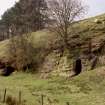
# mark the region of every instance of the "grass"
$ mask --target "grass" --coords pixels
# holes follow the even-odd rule
[[[25,105],[40,105],[41,95],[42,94],[44,94],[45,95],[44,102],[49,104],[50,105],[51,103],[57,105],[64,105],[67,103],[65,102],[70,102],[70,105],[104,105],[105,103],[104,96],[105,98],[105,92],[104,94],[105,88],[105,77],[104,72],[105,74],[104,67],[91,71],[88,71],[84,72],[80,75],[74,78],[68,79],[64,77],[51,77],[48,79],[40,79],[38,75],[23,73],[18,73],[14,74],[9,77],[0,77],[0,85],[1,101],[2,99],[3,93],[5,88],[7,88],[7,94],[16,97],[18,100],[18,96],[20,89],[22,92],[22,100],[26,103],[28,103]]]

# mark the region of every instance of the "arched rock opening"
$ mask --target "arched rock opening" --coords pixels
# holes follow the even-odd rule
[[[73,76],[79,75],[81,73],[82,69],[82,63],[80,58],[77,58],[74,63],[73,68],[73,72],[74,72]]]

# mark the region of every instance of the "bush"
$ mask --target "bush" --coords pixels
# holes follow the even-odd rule
[[[18,101],[14,98],[10,96],[8,96],[6,100],[6,104],[9,105],[20,105]]]

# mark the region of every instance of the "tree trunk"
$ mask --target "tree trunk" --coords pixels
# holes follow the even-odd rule
[[[91,67],[91,70],[95,69],[95,68],[97,65],[98,60],[98,56],[95,56],[93,59]]]

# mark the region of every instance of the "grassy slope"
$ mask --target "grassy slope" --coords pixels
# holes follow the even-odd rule
[[[34,46],[36,48],[48,48],[50,43],[53,43],[53,40],[52,39],[56,38],[56,35],[54,35],[47,30],[40,30],[42,31],[32,32],[29,38],[29,42],[30,40],[31,42]],[[1,60],[5,60],[8,59],[8,48],[9,40],[3,40],[5,41],[1,41],[0,44],[0,58]]]
[[[40,105],[40,103],[38,102],[41,98],[41,96],[39,95],[43,94],[47,96],[44,101],[46,102],[44,103],[48,103],[48,97],[51,99],[52,103],[52,104],[59,105],[65,105],[66,102],[70,102],[71,105],[105,105],[105,101],[104,99],[105,95],[104,90],[105,92],[105,71],[103,66],[102,68],[94,70],[95,71],[87,71],[76,77],[71,79],[62,78],[60,77],[56,77],[50,78],[46,80],[42,79],[38,79],[38,75],[28,74],[23,73],[13,74],[12,76],[8,77],[0,77],[0,86],[1,94],[3,94],[3,89],[6,88],[7,88],[7,94],[9,94],[15,97],[18,97],[18,93],[20,89],[22,92],[22,100],[25,100],[27,104],[28,105]],[[33,94],[35,95],[32,95]]]
[[[71,38],[70,41],[71,41],[75,44],[81,43],[83,48],[87,46],[87,42],[89,38],[92,38],[92,42],[94,43],[91,43],[95,46],[94,48],[98,46],[96,45],[101,43],[99,42],[103,42],[100,40],[103,40],[105,38],[105,14],[95,17],[83,20],[78,22],[73,25],[73,26],[75,30],[74,32],[73,30],[73,34],[75,34],[79,35],[79,38]],[[47,47],[45,48],[49,47],[49,44],[54,44],[54,40],[58,39],[56,38],[58,37],[47,30],[43,30],[41,31],[33,32],[31,35],[30,39],[34,46],[38,48],[39,47],[40,49],[40,47],[42,48],[45,47],[43,48]],[[6,58],[8,55],[8,50],[7,48],[8,40],[0,42],[0,59],[2,58]],[[100,22],[104,22],[104,24],[100,23],[98,24],[93,21],[96,19],[98,19],[102,21]],[[72,37],[71,35],[70,37]]]

